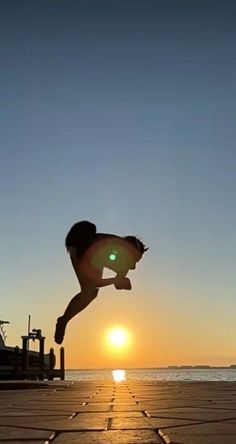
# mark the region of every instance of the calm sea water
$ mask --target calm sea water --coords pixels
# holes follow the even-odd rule
[[[80,370],[66,371],[66,380],[73,380],[88,381],[97,380],[108,380],[112,381],[117,380],[132,380],[155,381],[236,381],[236,369],[194,369],[155,369],[119,369],[109,370],[105,369],[97,370]]]

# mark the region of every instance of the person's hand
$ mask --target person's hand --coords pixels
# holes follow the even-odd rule
[[[131,290],[132,287],[129,278],[125,277],[119,278],[118,275],[114,284],[115,288],[121,290]]]

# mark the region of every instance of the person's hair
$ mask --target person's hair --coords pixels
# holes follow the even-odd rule
[[[134,247],[138,250],[141,255],[146,251],[149,249],[147,248],[141,240],[134,236],[125,236],[124,239],[130,243],[131,243],[133,247]]]
[[[73,225],[66,236],[65,241],[65,245],[68,251],[69,247],[75,247],[77,252],[77,257],[81,257],[85,251],[92,242],[94,238],[96,235],[96,225],[88,221],[80,221]]]

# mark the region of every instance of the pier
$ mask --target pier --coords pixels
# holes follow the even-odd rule
[[[103,381],[80,382],[64,381],[57,381],[5,381],[0,383],[0,441],[15,444],[25,442],[32,444],[73,444],[77,443],[84,444],[96,443],[115,444],[236,444],[236,382],[158,382],[134,381],[130,380],[121,382]]]
[[[6,334],[2,327],[2,325],[9,322],[4,321],[0,321],[0,380],[4,379],[11,380],[39,380],[43,381],[44,379],[51,380],[55,378],[65,379],[65,351],[63,347],[60,348],[60,366],[55,369],[56,361],[56,357],[54,353],[54,349],[50,348],[49,353],[45,354],[45,338],[42,334],[41,329],[37,329],[29,330],[27,335],[21,336],[22,342],[22,348],[17,347],[9,347],[5,345]],[[37,352],[30,349],[30,343],[33,341],[38,343],[39,350]]]
[[[65,370],[64,349],[62,346],[60,349],[60,368],[56,369],[54,368],[55,366],[56,360],[53,347],[52,349],[51,347],[48,358],[48,365],[46,365],[46,359],[44,351],[45,349],[45,338],[42,334],[40,329],[34,329],[25,336],[22,336],[22,363],[23,364],[19,365],[19,350],[16,346],[15,351],[15,375],[16,379],[31,379],[33,378],[41,380],[47,379],[52,380],[59,377],[61,380],[65,380]],[[37,340],[39,344],[39,351],[37,361],[34,367],[30,366],[29,361],[29,344],[33,339],[33,341]]]

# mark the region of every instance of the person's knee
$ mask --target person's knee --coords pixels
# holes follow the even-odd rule
[[[95,288],[86,288],[82,290],[81,295],[81,296],[87,300],[90,300],[91,301],[96,298],[97,295],[99,290]]]
[[[93,289],[91,292],[91,296],[93,299],[97,297],[98,293],[99,290],[97,289]]]

